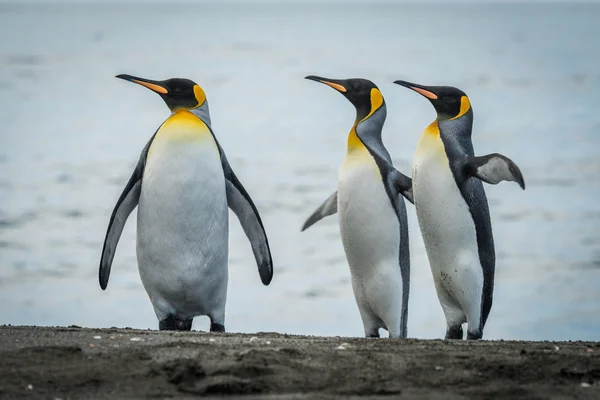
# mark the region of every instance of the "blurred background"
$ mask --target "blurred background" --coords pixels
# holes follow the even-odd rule
[[[268,232],[275,264],[275,276],[269,288],[261,285],[249,243],[232,213],[230,241],[230,276],[226,326],[230,332],[273,331],[298,334],[363,336],[362,325],[352,291],[335,215],[300,234],[300,228],[307,216],[337,188],[337,173],[345,153],[346,137],[355,117],[352,105],[332,89],[303,79],[309,73],[334,78],[364,77],[373,80],[384,94],[389,109],[383,137],[398,169],[410,175],[413,155],[423,129],[436,117],[427,99],[391,83],[396,79],[457,86],[469,94],[475,113],[473,141],[477,155],[498,152],[509,156],[521,167],[528,188],[523,192],[516,184],[486,185],[497,249],[495,301],[484,335],[489,339],[600,340],[600,114],[597,101],[600,87],[600,3],[413,2],[294,1],[270,3],[189,1],[185,3],[135,1],[108,3],[0,2],[0,324],[110,326],[157,329],[157,321],[138,274],[135,253],[136,213],[130,217],[116,253],[108,289],[102,292],[96,275],[109,216],[145,144],[169,112],[157,94],[113,77],[121,72],[157,80],[183,76],[198,82],[207,92],[213,127],[232,166],[256,203]],[[435,292],[413,205],[408,205],[412,264],[412,282],[409,313],[409,337],[440,338],[446,326]],[[198,317],[193,329],[207,330],[208,318]]]

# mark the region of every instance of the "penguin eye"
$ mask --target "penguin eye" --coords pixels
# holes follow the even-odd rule
[[[182,91],[181,87],[174,87],[173,90],[173,92],[177,93],[181,93]]]

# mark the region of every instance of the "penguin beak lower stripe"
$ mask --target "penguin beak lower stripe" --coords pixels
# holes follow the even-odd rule
[[[146,87],[149,89],[161,94],[166,94],[169,92],[165,88],[156,84],[141,81],[133,79],[132,82],[134,82],[141,85]]]
[[[433,100],[439,99],[438,98],[438,96],[434,93],[427,90],[416,87],[411,86],[410,88],[415,91],[427,98]]]
[[[342,93],[347,92],[347,89],[343,86],[339,84],[322,80],[320,82],[329,86],[337,90]]]

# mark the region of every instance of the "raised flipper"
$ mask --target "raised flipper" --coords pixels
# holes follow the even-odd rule
[[[302,228],[301,231],[305,230],[323,218],[336,213],[337,211],[337,190],[320,206],[316,209],[314,213],[307,219]]]
[[[138,204],[141,190],[142,179],[147,156],[149,148],[154,138],[154,135],[143,149],[137,164],[129,180],[117,202],[111,216],[104,242],[99,269],[99,280],[100,286],[104,291],[108,284],[112,264],[115,254],[117,245],[128,217]]]
[[[498,153],[494,153],[488,155],[476,157],[476,156],[468,158],[465,165],[465,171],[468,175],[473,176],[489,184],[497,184],[503,181],[513,181],[519,184],[522,189],[525,189],[525,183],[521,172],[517,165],[510,159]]]
[[[259,273],[261,280],[264,285],[269,285],[273,276],[273,263],[267,236],[261,219],[257,209],[249,195],[233,171],[222,148],[213,133],[213,137],[219,150],[222,165],[226,182],[226,193],[229,208],[236,214],[245,233],[251,244],[252,249],[258,268]]]

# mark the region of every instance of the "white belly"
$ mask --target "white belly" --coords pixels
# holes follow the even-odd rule
[[[150,149],[144,173],[138,215],[137,250],[139,271],[144,285],[154,306],[159,320],[171,314],[184,318],[207,314],[225,307],[227,283],[228,233],[228,213],[224,177],[216,145],[210,135],[194,139],[173,137],[172,133],[159,131]]]
[[[475,225],[467,204],[461,194],[450,169],[448,160],[440,136],[425,132],[415,155],[413,171],[413,191],[418,221],[428,256],[438,295],[447,315],[451,308],[459,303],[462,309],[461,316],[469,309],[478,315],[480,306],[483,283],[483,274],[479,259]],[[445,294],[443,288],[452,299],[444,298]]]
[[[345,162],[340,171],[338,185],[338,208],[340,229],[345,251],[353,274],[360,275],[369,274],[376,266],[392,260],[398,265],[399,239],[400,232],[398,220],[384,187],[380,173],[374,161],[356,162]]]
[[[402,278],[399,260],[400,229],[398,219],[387,194],[378,168],[372,156],[365,149],[356,151],[347,155],[340,171],[338,185],[338,206],[339,222],[342,241],[351,272],[354,294],[362,316],[366,332],[372,328],[385,327],[396,336],[399,332],[402,301]]]

